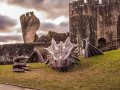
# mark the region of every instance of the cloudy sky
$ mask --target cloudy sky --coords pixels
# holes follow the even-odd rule
[[[47,34],[48,31],[65,32],[69,31],[69,26],[68,28],[69,20],[69,2],[75,1],[73,0],[0,0],[0,44],[7,43],[14,43],[23,42],[21,30],[21,27],[19,19],[20,15],[21,15],[27,12],[34,11],[34,13],[39,19],[41,23],[41,25],[38,31],[37,32],[38,36],[40,36],[44,34]]]

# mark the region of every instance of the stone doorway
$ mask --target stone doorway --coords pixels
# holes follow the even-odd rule
[[[102,38],[101,37],[98,41],[98,47],[101,48],[105,47],[106,43],[106,39]]]

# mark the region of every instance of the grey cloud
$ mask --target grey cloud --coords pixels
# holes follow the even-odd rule
[[[22,6],[28,8],[35,8],[33,7],[38,8],[41,6],[39,5],[43,5],[41,4],[45,1],[43,0],[5,0],[10,4],[12,4]]]
[[[15,26],[17,25],[15,24],[17,24],[15,20],[12,19],[7,16],[0,15],[0,31],[3,32],[10,31],[11,28]]]
[[[68,31],[69,26],[68,28],[68,22],[63,22],[59,25],[56,25],[52,23],[41,23],[41,25],[40,30],[45,31],[43,32],[53,31],[61,33],[69,32]]]
[[[68,26],[68,22],[62,22],[61,21],[60,26],[64,27]]]
[[[19,41],[17,42],[23,41],[22,36],[0,36],[0,42],[4,42],[13,41]]]
[[[51,29],[55,29],[56,27],[56,25],[52,23],[41,23],[41,25],[40,29],[44,30],[45,31],[49,31]]]
[[[64,15],[68,16],[69,10],[69,2],[74,1],[72,0],[5,0],[9,3],[8,4],[16,5],[26,8],[33,8],[37,10],[41,10],[46,12],[50,18],[53,18]]]

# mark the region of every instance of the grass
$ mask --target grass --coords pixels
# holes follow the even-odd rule
[[[81,59],[80,65],[77,66],[73,69],[68,72],[58,72],[48,68],[45,64],[38,63],[30,64],[31,66],[31,71],[30,71],[26,73],[13,73],[12,70],[12,66],[10,65],[1,65],[0,68],[0,83],[7,83],[19,85],[26,86],[28,86],[32,88],[39,88],[47,90],[120,90],[120,49],[118,50],[117,50],[106,52],[101,56],[95,56],[91,58],[85,59],[87,58],[80,57]]]

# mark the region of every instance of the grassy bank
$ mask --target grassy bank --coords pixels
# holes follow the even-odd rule
[[[0,68],[0,83],[7,83],[19,85],[32,87],[33,88],[41,88],[47,90],[120,90],[120,50],[115,50],[113,51],[105,52],[103,56],[97,56],[90,58],[86,59],[82,57],[81,58],[81,63],[73,69],[68,72],[58,72],[50,69],[44,64],[37,63],[33,64],[29,64],[31,65],[31,71],[30,71],[26,73],[13,73],[12,70],[12,66],[10,65],[1,65]]]

